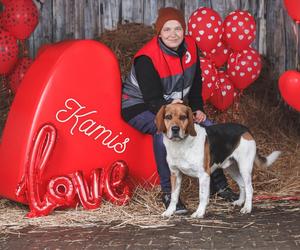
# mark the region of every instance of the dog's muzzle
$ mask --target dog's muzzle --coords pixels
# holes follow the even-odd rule
[[[176,125],[175,125],[171,127],[171,139],[182,139],[180,133],[180,127]]]

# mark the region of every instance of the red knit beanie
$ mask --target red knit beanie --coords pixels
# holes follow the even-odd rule
[[[170,20],[174,20],[178,21],[181,25],[185,33],[186,26],[185,19],[182,12],[180,10],[170,7],[165,7],[167,8],[163,8],[159,9],[158,16],[155,24],[155,28],[156,34],[159,34],[163,26],[166,22]]]

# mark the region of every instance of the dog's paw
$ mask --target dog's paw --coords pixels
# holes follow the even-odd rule
[[[163,214],[162,212],[162,216],[165,217],[171,217],[174,213],[175,211],[167,209]]]
[[[196,212],[198,211],[194,212],[191,216],[193,218],[203,218],[204,216],[204,212]]]
[[[243,214],[251,213],[252,208],[247,206],[245,206],[239,211]]]
[[[233,204],[231,205],[236,206],[242,206],[244,202],[244,200],[237,200],[231,203]]]

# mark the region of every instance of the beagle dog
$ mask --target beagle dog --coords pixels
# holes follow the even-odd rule
[[[192,215],[193,218],[203,218],[207,205],[209,201],[210,175],[215,169],[219,167],[227,171],[232,178],[236,181],[239,187],[239,199],[233,202],[233,205],[241,206],[244,204],[240,211],[243,214],[251,212],[252,208],[253,187],[252,186],[252,170],[254,164],[267,167],[269,166],[277,159],[281,152],[277,151],[272,152],[269,156],[265,157],[258,155],[254,138],[248,128],[240,124],[234,123],[228,123],[213,125],[205,128],[198,124],[194,124],[193,119],[193,114],[191,108],[183,104],[177,103],[162,106],[156,116],[155,120],[158,131],[163,133],[163,140],[167,153],[167,160],[171,173],[171,180],[172,192],[170,205],[162,215],[168,217],[174,214],[179,197],[182,178],[182,173],[199,179],[199,205],[196,211]]]

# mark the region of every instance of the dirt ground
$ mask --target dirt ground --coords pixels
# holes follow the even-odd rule
[[[177,216],[173,217],[163,226],[156,225],[142,227],[129,225],[123,226],[117,222],[107,225],[99,221],[96,226],[86,227],[56,227],[44,228],[31,226],[17,230],[8,231],[0,233],[0,249],[281,249],[300,249],[300,202],[293,202],[265,202],[256,203],[252,214],[248,215],[241,215],[236,208],[230,213],[226,212],[214,214],[213,212],[209,212],[204,219],[193,220],[188,216]]]

